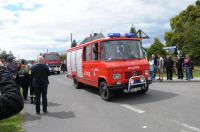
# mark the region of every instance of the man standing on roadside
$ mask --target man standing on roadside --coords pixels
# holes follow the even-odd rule
[[[166,62],[166,70],[167,76],[167,80],[172,80],[173,76],[174,60],[173,62],[171,55],[170,57],[168,54]]]
[[[154,76],[154,80],[156,78],[157,68],[157,57],[153,54],[152,53],[152,58],[153,62],[154,66],[153,64],[154,68],[153,66],[154,70],[154,74],[153,72]]]
[[[178,73],[178,79],[183,79],[183,65],[184,59],[179,55],[178,54],[176,62],[176,66]]]
[[[47,91],[49,82],[48,77],[50,74],[49,68],[44,63],[44,58],[41,56],[39,56],[37,62],[38,60],[38,64],[34,65],[31,69],[32,73],[32,85],[35,89],[36,99],[36,114],[40,115],[40,100],[42,94],[42,96],[43,112],[45,113],[49,112],[47,110]]]

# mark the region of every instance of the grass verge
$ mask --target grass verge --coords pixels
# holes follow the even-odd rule
[[[20,113],[16,115],[4,120],[0,121],[0,132],[23,132],[23,117],[21,113]]]
[[[195,66],[194,69],[193,73],[194,79],[195,77],[200,78],[200,66]]]

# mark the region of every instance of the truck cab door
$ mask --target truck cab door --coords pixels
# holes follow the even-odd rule
[[[91,59],[91,74],[92,72],[91,79],[92,79],[95,86],[98,86],[98,81],[99,67],[100,69],[99,64],[100,60],[99,57],[100,59],[99,52],[99,45],[97,41],[96,43],[92,44],[91,47],[91,56],[92,54]]]
[[[90,61],[91,63],[91,48],[90,47],[92,46],[89,45],[84,47],[83,48],[83,67],[82,65],[83,69],[83,77],[85,81],[86,81],[89,85],[92,80],[91,66]]]

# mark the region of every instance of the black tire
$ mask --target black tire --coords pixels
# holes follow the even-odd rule
[[[60,74],[60,71],[57,71],[57,74]]]
[[[101,98],[106,101],[110,101],[113,95],[112,90],[111,90],[107,87],[107,83],[105,81],[101,81],[103,82],[100,82],[99,86],[99,90]]]
[[[76,89],[80,89],[81,88],[81,84],[75,77],[74,80],[74,86]]]
[[[148,92],[149,87],[148,83],[145,88],[146,89],[142,89],[142,90],[138,92],[141,94],[146,94],[147,90]]]

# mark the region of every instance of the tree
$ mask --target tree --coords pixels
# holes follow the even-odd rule
[[[132,25],[130,29],[130,33],[134,34],[138,33],[137,32],[134,26]]]
[[[76,46],[77,44],[76,40],[73,40],[71,46],[71,48]]]
[[[135,34],[135,37],[138,37],[137,32],[134,26],[132,25],[130,29],[130,33]]]
[[[147,50],[147,57],[150,58],[152,54],[159,54],[164,57],[165,57],[167,53],[166,52],[163,48],[164,47],[164,43],[163,45],[157,37],[156,39],[155,37],[154,42]]]
[[[60,59],[61,61],[65,61],[66,59],[66,54],[62,54],[61,56],[60,54]]]
[[[0,50],[0,59],[8,60],[6,59],[9,57],[11,57],[15,58],[10,50],[8,54],[5,50],[2,50],[4,51]]]
[[[168,46],[177,46],[178,50],[181,50],[183,54],[189,54],[191,58],[195,61],[200,59],[200,17],[200,0],[197,0],[195,5],[189,5],[185,11],[184,9],[181,13],[170,20],[171,31],[165,33],[165,38],[167,47]]]

